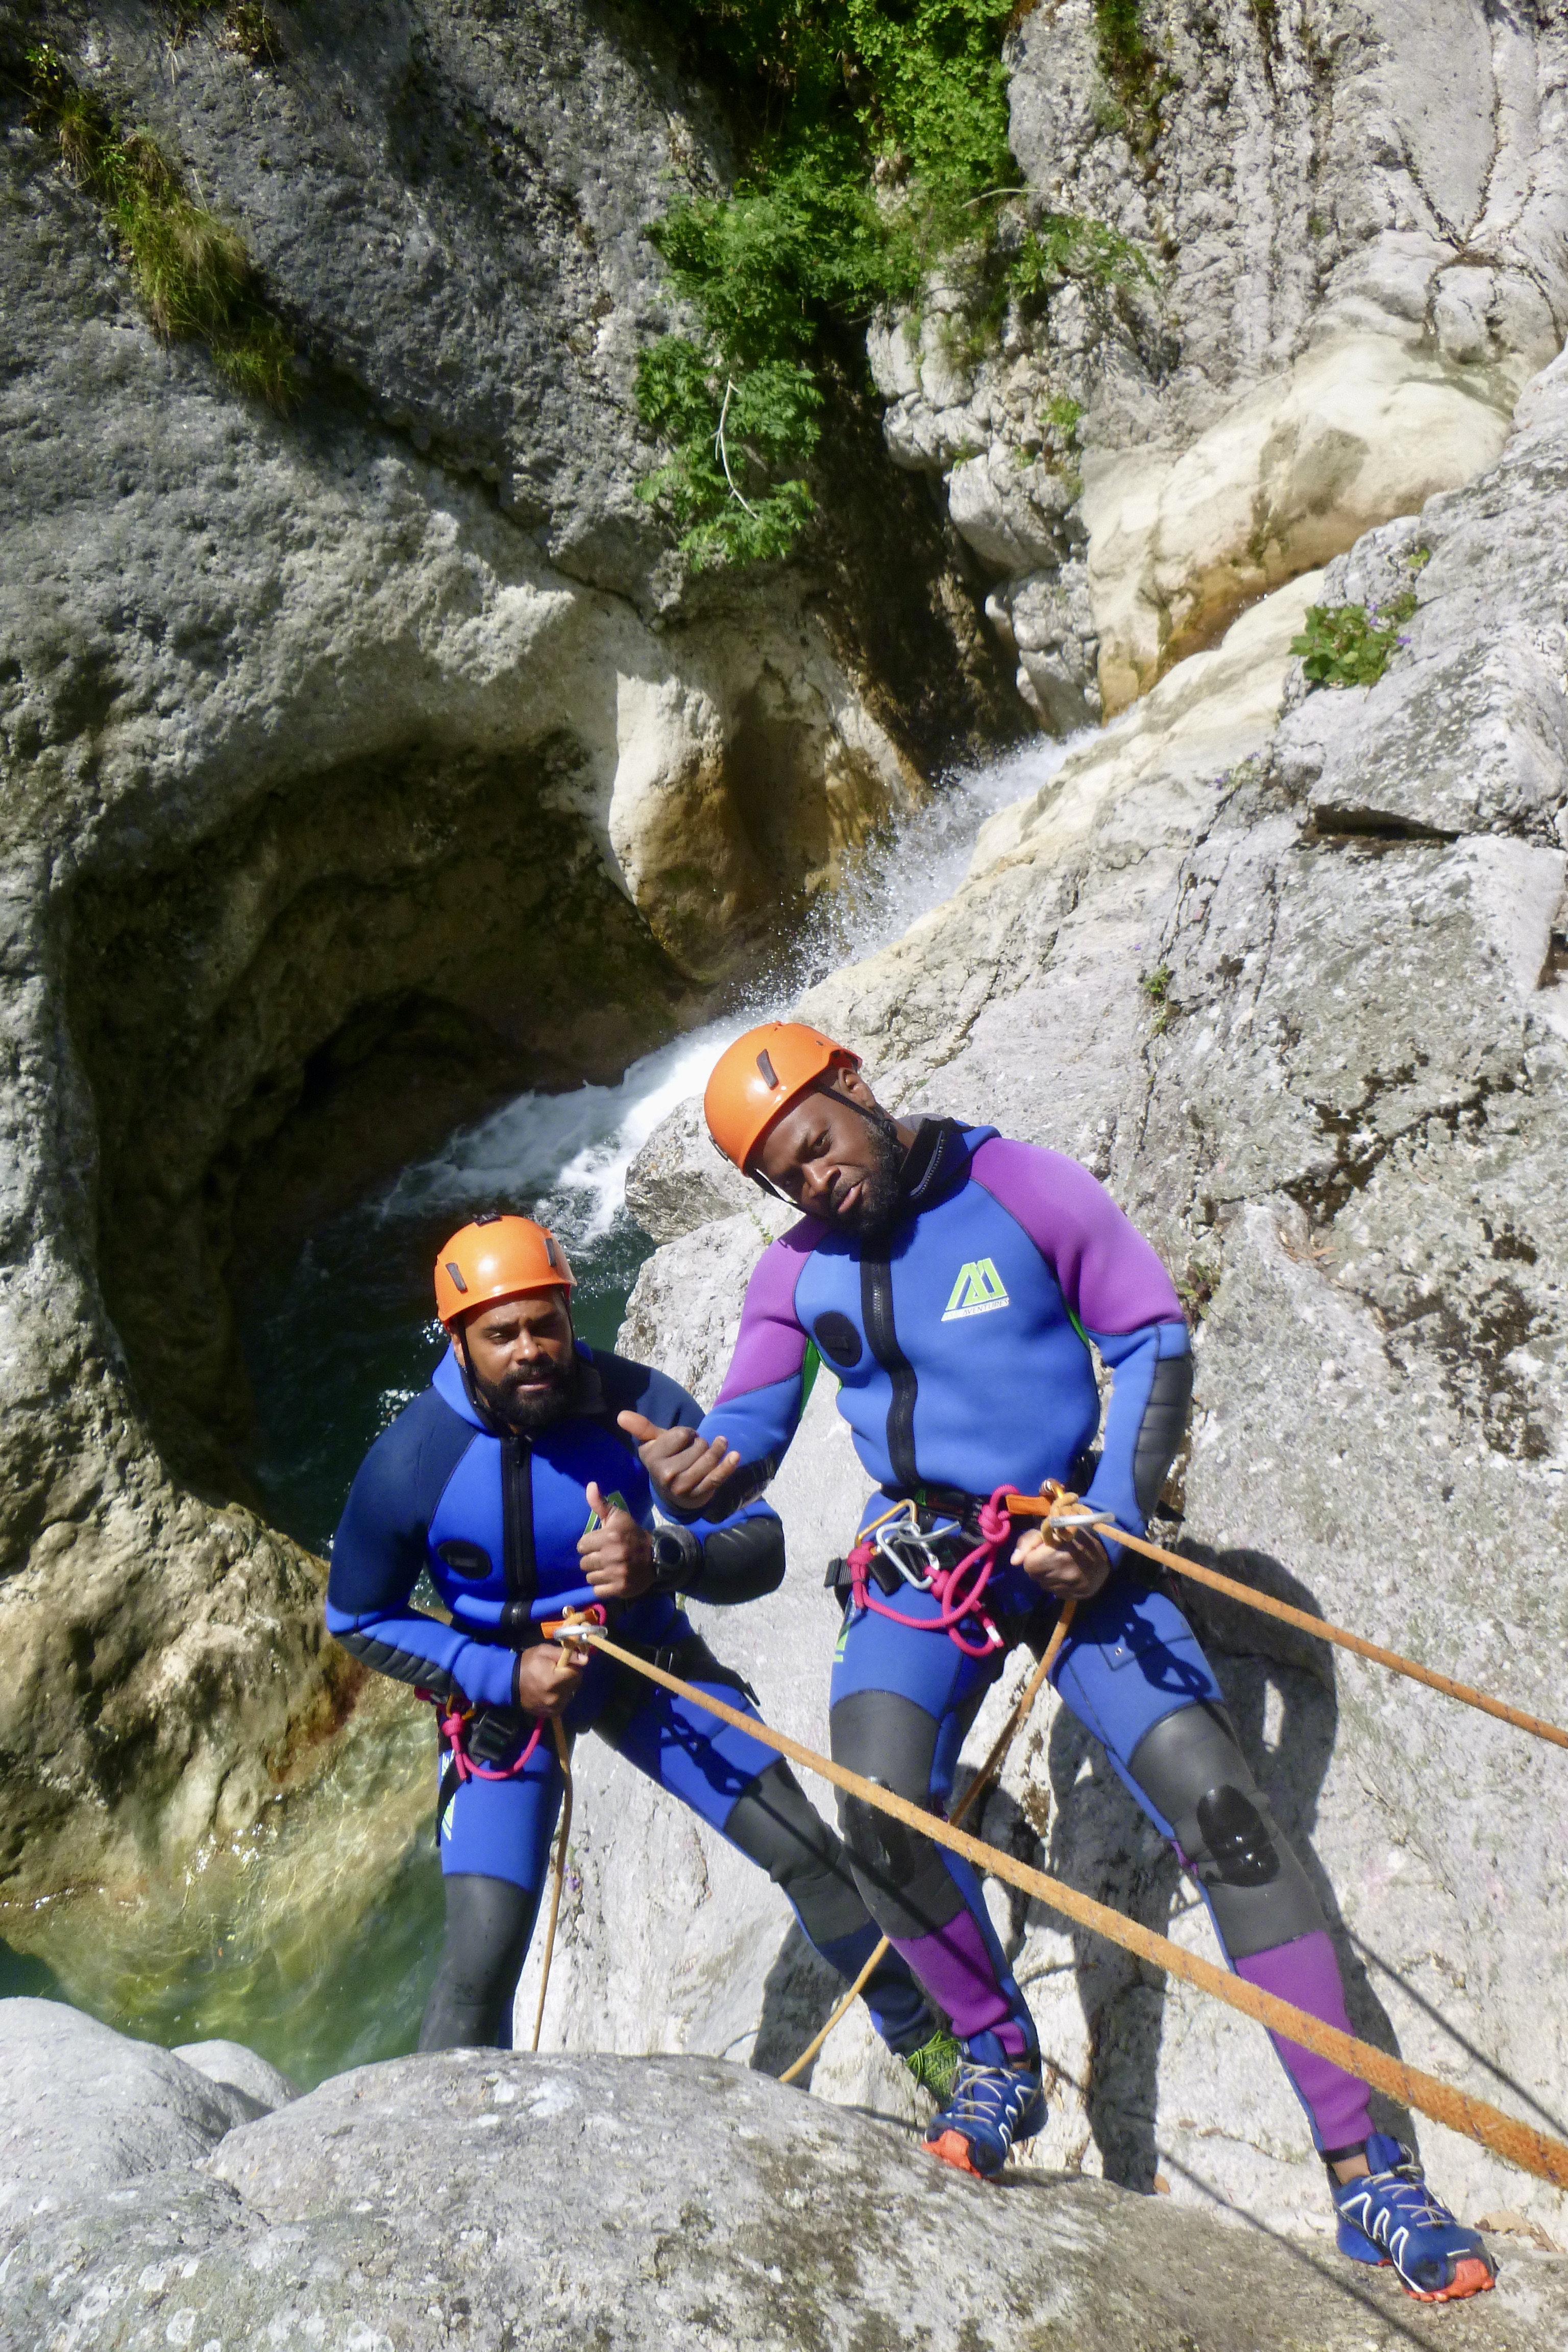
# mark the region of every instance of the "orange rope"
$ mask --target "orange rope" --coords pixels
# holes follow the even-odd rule
[[[573,1808],[573,1781],[570,1749],[563,1724],[558,1717],[551,1718],[556,1750],[563,1778],[563,1801],[556,1849],[552,1900],[542,1964],[541,1979],[531,2047],[533,2053],[538,2052],[563,1881]]]
[[[1568,2146],[1247,1982],[1078,1891],[1006,1854],[703,1691],[620,1647],[599,1629],[584,1628],[570,1637],[591,1640],[607,1655],[840,1788],[1048,1906],[1080,1926],[1201,1990],[1280,2036],[1321,2054],[1363,2081],[1557,2187],[1568,2189]]]
[[[1568,1731],[1239,1582],[1126,1531],[1106,1515],[1077,1516],[1064,1496],[1008,1494],[1005,1505],[1012,1517],[1036,1517],[1068,1529],[1089,1528],[1197,1582],[1436,1690],[1553,1744],[1568,1748]]]

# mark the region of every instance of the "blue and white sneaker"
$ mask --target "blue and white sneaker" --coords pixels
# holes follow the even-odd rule
[[[1351,2259],[1373,2265],[1393,2264],[1405,2290],[1417,2300],[1435,2302],[1460,2299],[1492,2288],[1496,2268],[1479,2235],[1465,2226],[1431,2193],[1414,2154],[1390,2135],[1375,2133],[1369,2137],[1364,2149],[1371,2174],[1342,2185],[1331,2178],[1331,2193],[1339,2216],[1338,2250]]]
[[[940,2160],[984,2179],[998,2177],[1014,2147],[1044,2129],[1047,2112],[1037,2058],[1019,2064],[1007,2063],[1007,2054],[991,2033],[972,2037],[958,2063],[954,2085],[947,2103],[931,2119],[925,2131],[925,2145]]]

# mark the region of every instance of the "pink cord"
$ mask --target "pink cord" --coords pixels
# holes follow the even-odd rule
[[[1001,1635],[981,1601],[995,1568],[997,1552],[1011,1532],[1011,1522],[1003,1499],[1015,1489],[1005,1485],[998,1487],[978,1511],[981,1543],[950,1569],[932,1569],[928,1588],[938,1602],[939,1613],[935,1617],[919,1618],[893,1609],[872,1591],[868,1571],[878,1549],[874,1542],[862,1541],[852,1549],[847,1559],[855,1605],[913,1630],[945,1632],[965,1655],[981,1660],[1005,1646]],[[965,1619],[976,1619],[984,1637],[977,1645],[961,1629]],[[964,1580],[973,1570],[973,1581],[966,1587]]]

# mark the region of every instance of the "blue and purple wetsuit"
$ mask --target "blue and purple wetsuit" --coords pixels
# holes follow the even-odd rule
[[[742,1459],[725,1502],[732,1507],[767,1484],[794,1435],[819,1361],[832,1367],[859,1458],[874,1482],[862,1528],[909,1498],[934,1542],[968,1549],[975,1504],[1003,1485],[1033,1491],[1049,1477],[1076,1486],[1132,1532],[1142,1532],[1184,1433],[1190,1397],[1190,1343],[1180,1303],[1160,1259],[1096,1180],[1077,1162],[980,1128],[922,1120],[902,1168],[902,1208],[887,1233],[863,1241],[807,1218],[770,1245],[752,1277],[731,1366],[702,1433],[723,1435]],[[1098,1597],[1079,1610],[1052,1676],[1063,1702],[1103,1744],[1118,1773],[1198,1881],[1227,1957],[1239,1974],[1348,2032],[1339,1967],[1320,1906],[1243,1756],[1204,1651],[1173,1600],[1118,1566]],[[977,2059],[1033,2054],[1036,2033],[969,1864],[851,1799],[842,1807],[846,1839],[868,1906]],[[974,1659],[932,1628],[907,1626],[847,1605],[831,1678],[834,1758],[918,1802],[946,1803],[963,1738],[1006,1653]],[[1324,2152],[1349,2151],[1371,2130],[1362,2084],[1293,2043],[1276,2043]],[[1004,1558],[985,1599],[1006,1641],[1044,1641],[1057,1605]],[[917,1587],[899,1588],[900,1614],[934,1620],[939,1604]],[[1103,1422],[1092,1353],[1112,1374]]]
[[[375,1442],[356,1476],[334,1541],[326,1609],[328,1630],[367,1665],[454,1705],[472,1704],[468,1745],[491,1777],[460,1778],[444,1743],[437,1826],[447,1903],[447,1941],[421,2030],[420,2048],[510,2042],[512,1995],[525,1958],[562,1797],[563,1776],[548,1737],[523,1758],[532,1721],[517,1707],[519,1654],[541,1640],[541,1620],[594,1601],[576,1545],[595,1520],[585,1494],[590,1482],[645,1526],[653,1522],[649,1480],[616,1416],[628,1407],[666,1423],[695,1424],[700,1408],[663,1373],[578,1343],[571,1397],[559,1418],[526,1435],[491,1426],[478,1408],[450,1349],[426,1389]],[[817,1816],[783,1762],[763,1744],[599,1654],[590,1659],[563,1719],[569,1737],[590,1729],[767,1871],[787,1896],[814,1947],[843,1975],[853,1979],[879,1942],[835,1834]],[[750,1715],[756,1709],[745,1685],[716,1660],[685,1616],[677,1591],[725,1605],[775,1589],[784,1570],[782,1530],[767,1506],[752,1506],[668,1534],[653,1590],[608,1612],[617,1639]],[[924,2002],[904,1963],[887,1955],[864,1990],[879,2031],[900,2052],[918,2047],[932,2031]],[[437,1615],[414,1597],[423,1575],[445,1614]]]

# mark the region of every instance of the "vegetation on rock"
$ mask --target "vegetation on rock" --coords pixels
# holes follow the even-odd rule
[[[1014,0],[915,0],[900,8],[861,0],[681,0],[670,14],[678,33],[735,98],[744,169],[731,194],[683,201],[649,229],[677,294],[697,312],[698,334],[663,336],[642,357],[637,383],[640,414],[671,452],[640,490],[683,530],[682,549],[697,565],[783,556],[795,544],[815,504],[803,471],[822,433],[825,377],[853,363],[841,331],[884,305],[913,303],[936,257],[962,245],[973,268],[982,330],[994,331],[1009,299],[1037,301],[1070,278],[1116,289],[1153,275],[1139,250],[1104,223],[1050,212],[1006,250],[993,232],[993,200],[1025,193],[1008,145],[1007,74],[1000,54]]]
[[[133,283],[156,331],[166,340],[195,338],[205,341],[220,372],[234,384],[285,413],[297,392],[292,349],[282,325],[256,298],[253,267],[240,232],[194,201],[155,140],[142,130],[121,131],[96,96],[80,89],[54,48],[37,44],[26,51],[33,102],[28,123],[57,144],[64,167],[104,207],[128,262]]]
[[[1402,641],[1399,628],[1417,609],[1414,591],[1405,591],[1384,606],[1369,608],[1357,603],[1331,607],[1314,605],[1306,609],[1304,630],[1291,640],[1290,652],[1301,658],[1310,687],[1370,686],[1381,678]]]

